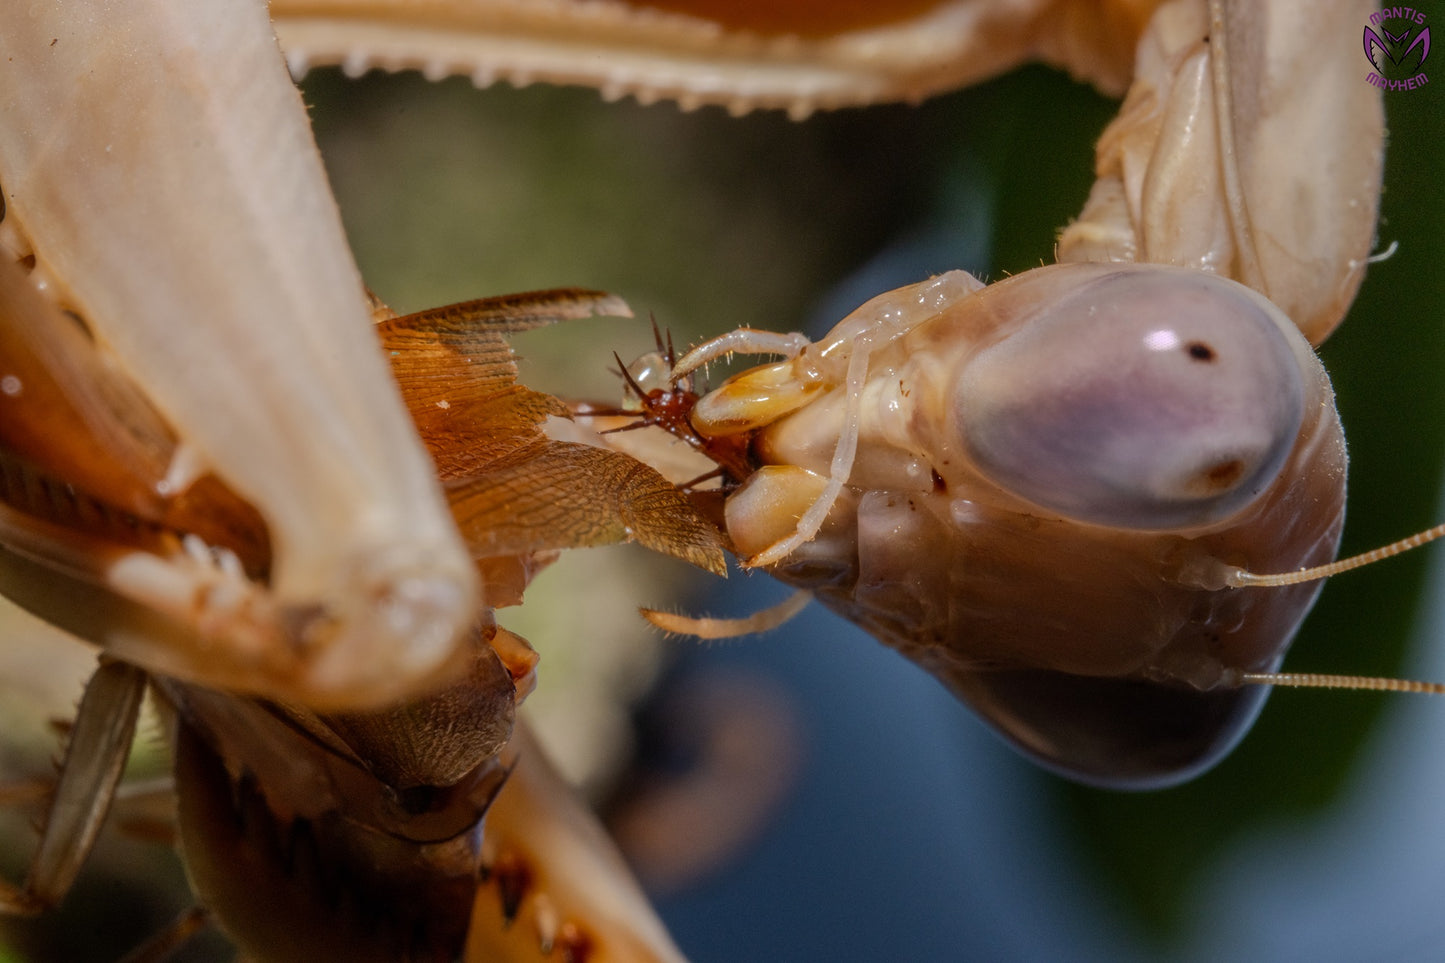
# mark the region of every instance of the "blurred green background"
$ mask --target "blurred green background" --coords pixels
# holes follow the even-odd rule
[[[431,84],[414,75],[345,78],[326,70],[307,78],[304,89],[357,256],[369,283],[400,312],[496,293],[569,284],[616,291],[686,342],[742,325],[782,330],[800,329],[851,275],[883,259],[912,279],[959,265],[993,278],[1051,260],[1054,231],[1077,212],[1091,182],[1092,143],[1116,106],[1053,72],[1032,67],[973,90],[909,106],[846,111],[795,124],[771,113],[734,120],[713,109],[685,115],[669,105],[603,104],[592,92],[544,88],[475,90],[463,80]],[[1229,848],[1257,835],[1326,818],[1385,718],[1400,711],[1401,697],[1280,691],[1243,745],[1216,769],[1185,787],[1137,796],[1083,789],[1041,774],[1022,775],[1092,897],[1114,906],[1132,948],[1167,960],[1202,923],[1198,888]],[[1444,201],[1436,177],[1442,138],[1442,95],[1428,87],[1387,99],[1391,135],[1379,245],[1400,241],[1398,254],[1372,269],[1350,318],[1322,352],[1334,377],[1352,456],[1346,553],[1383,543],[1438,520],[1441,455],[1445,444]],[[1425,582],[1424,553],[1331,582],[1285,666],[1300,670],[1373,674],[1412,672],[1407,642]],[[133,880],[161,873],[128,847],[99,867],[62,913],[38,923],[6,924],[16,960],[107,960],[185,904],[175,889],[143,910]],[[652,346],[647,322],[599,321],[528,336],[520,345],[530,383],[574,396],[616,400],[611,351],[629,360]],[[542,686],[566,657],[553,653],[547,623],[533,621],[525,631],[544,656]],[[679,931],[685,949],[699,960],[752,958],[692,942]],[[935,734],[899,731],[895,744],[903,762]],[[562,609],[591,604],[564,580],[551,590]],[[762,878],[749,884],[760,904],[808,897],[795,891],[769,894]],[[915,958],[916,921],[892,940],[900,958]],[[199,945],[186,960],[227,958],[215,941]],[[882,865],[874,871],[906,887],[910,868]],[[820,958],[849,959],[847,932]],[[723,933],[750,925],[746,917],[715,920]],[[635,602],[665,602],[652,582]],[[756,645],[788,647],[787,629]],[[942,837],[954,826],[917,827]]]

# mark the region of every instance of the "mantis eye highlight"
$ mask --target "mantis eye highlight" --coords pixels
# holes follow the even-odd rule
[[[1294,326],[1267,301],[1231,280],[1171,268],[1141,267],[1108,274],[1058,302],[1042,307],[968,362],[954,391],[954,414],[964,447],[980,474],[1020,497],[1070,520],[1140,530],[1182,529],[1217,524],[1243,509],[1274,480],[1293,446],[1302,422],[1305,390]]]

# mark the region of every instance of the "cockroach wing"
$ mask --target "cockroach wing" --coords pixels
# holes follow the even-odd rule
[[[568,417],[568,408],[557,399],[516,384],[517,368],[503,334],[596,314],[632,315],[622,300],[596,292],[566,289],[478,300],[381,321],[378,330],[415,421],[438,466],[455,519],[474,556],[487,560],[634,540],[651,549],[669,554],[718,574],[726,572],[723,551],[716,529],[696,512],[685,497],[655,470],[620,452],[549,439],[540,427],[548,417]]]
[[[714,527],[699,515],[682,493],[655,470],[618,452],[567,442],[547,441],[512,452],[492,464],[480,476],[448,485],[448,494],[463,535],[479,556],[597,546],[635,540],[644,547],[673,556],[722,576],[726,571],[721,542]]]

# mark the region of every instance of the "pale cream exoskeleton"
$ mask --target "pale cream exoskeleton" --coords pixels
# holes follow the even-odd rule
[[[0,912],[35,913],[61,902],[86,858],[113,801],[146,690],[160,707],[174,754],[175,831],[201,908],[187,912],[145,949],[180,941],[208,917],[254,958],[272,960],[506,959],[676,959],[680,957],[593,816],[553,774],[539,747],[514,726],[516,705],[534,688],[537,655],[524,640],[495,625],[491,606],[517,603],[529,579],[563,548],[633,539],[720,572],[723,562],[716,535],[661,476],[615,452],[547,439],[538,426],[551,414],[566,414],[561,401],[516,384],[516,364],[501,334],[625,306],[600,292],[565,289],[464,302],[399,318],[376,301],[377,329],[412,416],[446,486],[450,510],[485,576],[487,606],[463,641],[467,671],[447,685],[383,707],[327,709],[233,693],[157,675],[103,654],[76,713],[35,859],[22,888],[0,882]],[[13,458],[35,451],[85,485],[75,491],[33,481],[25,493],[52,506],[61,523],[47,528],[83,562],[88,549],[105,558],[108,537],[129,550],[163,553],[175,536],[145,515],[133,522],[93,500],[101,493],[120,505],[144,490],[146,455],[131,444],[154,435],[118,436],[109,478],[89,476],[68,447],[37,445],[24,432],[6,432]],[[204,498],[182,500],[161,517],[213,526],[212,538],[248,570],[265,569],[267,548],[260,520],[213,492]],[[101,591],[70,590],[77,610],[64,624],[153,633],[152,641],[167,641],[165,621],[122,611]],[[52,415],[73,441],[87,434],[63,403]],[[56,390],[27,367],[27,390],[54,401]],[[25,358],[22,332],[10,331],[8,358]],[[22,277],[10,293],[34,291]],[[113,387],[101,370],[97,389]],[[483,816],[497,806],[483,837]]]
[[[1123,785],[1152,785],[1188,777],[1226,751],[1252,720],[1265,691],[1238,688],[1238,673],[1272,671],[1317,592],[1317,583],[1256,592],[1223,588],[1226,566],[1279,572],[1331,560],[1343,524],[1345,449],[1327,377],[1307,342],[1277,308],[1242,284],[1177,267],[1080,264],[1040,268],[986,287],[959,271],[871,301],[793,359],[740,374],[698,401],[691,420],[702,435],[747,434],[756,469],[726,500],[726,530],[738,554],[821,600],[935,673],[1028,754],[1075,777]],[[854,385],[859,358],[866,358],[866,379]],[[806,520],[823,505],[816,531]]]
[[[115,793],[149,677],[173,712],[183,841],[210,911],[266,954],[357,958],[346,924],[372,959],[398,959],[393,941],[365,942],[379,928],[405,944],[412,910],[446,930],[425,957],[518,958],[679,958],[602,831],[530,748],[487,845],[515,874],[482,880],[481,817],[516,756],[498,754],[511,729],[514,676],[470,673],[482,637],[497,646],[487,606],[517,601],[527,578],[563,547],[656,536],[671,542],[687,507],[658,475],[611,452],[548,441],[535,426],[564,405],[520,386],[500,332],[627,307],[594,291],[514,298],[421,317],[376,316],[353,262],[305,115],[261,2],[175,3],[147,1],[128,5],[36,4],[9,17],[0,38],[0,592],[105,651],[76,715],[31,872],[22,888],[0,882],[0,913],[35,913],[61,901],[84,861]],[[287,921],[256,896],[268,870],[306,923],[316,940],[279,949],[267,943]],[[336,906],[371,888],[410,895],[410,907],[359,920]],[[310,825],[328,829],[300,869],[273,830],[290,843]],[[715,537],[703,529],[702,554],[722,564]],[[347,877],[307,889],[309,870]],[[256,835],[234,836],[242,809]],[[394,379],[410,381],[405,405]]]
[[[557,548],[631,536],[639,520],[597,516],[608,493],[631,509],[644,471],[550,445],[533,426],[561,403],[513,385],[515,369],[497,330],[455,313],[413,324],[393,318],[389,365],[305,116],[261,2],[175,3],[144,0],[124,5],[36,4],[6,17],[0,52],[0,592],[105,651],[76,716],[30,874],[22,887],[0,882],[0,913],[36,913],[61,901],[82,866],[114,796],[150,676],[173,711],[182,837],[196,882],[218,920],[274,959],[268,940],[292,917],[267,916],[256,887],[283,879],[276,897],[311,928],[310,957],[396,959],[414,913],[428,920],[427,958],[456,956],[472,939],[479,958],[540,959],[571,937],[592,942],[598,960],[646,942],[664,960],[678,956],[603,835],[562,785],[532,776],[547,763],[530,751],[490,845],[530,878],[482,888],[481,818],[515,757],[497,755],[512,727],[513,679],[468,672],[495,636],[486,610],[526,583],[493,584],[488,563],[529,575]],[[568,514],[525,460],[478,479],[486,444],[530,457],[589,491],[585,508]],[[428,445],[450,446],[448,495],[393,377],[413,378],[411,407],[429,409]],[[627,310],[618,300],[583,291],[551,318]],[[557,509],[533,530],[506,515],[524,493]],[[336,906],[369,890],[389,911],[359,920]],[[280,846],[315,830],[308,860]],[[463,718],[436,712],[437,702],[460,704]],[[470,932],[474,901],[485,931]]]
[[[1359,284],[1373,241],[1383,135],[1379,98],[1358,80],[1346,45],[1363,4],[1319,17],[1288,6],[1176,2],[1160,5],[1144,30],[1125,107],[1098,144],[1097,181],[1081,217],[1061,234],[1058,264],[985,286],[959,271],[876,298],[807,347],[739,332],[701,346],[678,362],[678,376],[731,351],[790,354],[788,361],[743,373],[697,401],[691,424],[704,438],[738,435],[753,469],[727,497],[726,531],[742,557],[805,589],[933,671],[1033,758],[1083,780],[1140,788],[1183,780],[1218,759],[1248,726],[1264,695],[1241,684],[1276,667],[1317,589],[1239,590],[1237,571],[1272,572],[1315,566],[1333,557],[1342,525],[1346,458],[1327,377],[1310,349],[1341,320]],[[1309,86],[1293,80],[1304,60],[1316,65]]]
[[[62,384],[84,368],[100,373],[91,392],[73,392],[72,422],[44,403],[28,371],[6,369],[5,419],[43,440],[67,442],[103,476],[105,458],[123,458],[148,487],[118,505],[101,497],[87,509],[132,517],[139,528],[173,527],[169,549],[74,533],[34,492],[81,480],[51,473],[28,451],[7,462],[13,496],[0,521],[6,594],[155,672],[316,705],[367,705],[406,696],[459,665],[462,635],[477,615],[477,577],[370,329],[370,312],[299,96],[288,76],[262,3],[195,4],[145,1],[120,5],[38,4],[10,15],[0,39],[0,165],[6,327],[43,341],[25,349]],[[200,492],[224,491],[226,505],[249,504],[262,516],[274,561],[264,573],[253,570],[180,520],[209,514]]]
[[[6,32],[0,80],[26,98],[0,127],[0,176],[10,208],[0,238],[57,297],[15,317],[69,331],[54,299],[78,312],[103,347],[90,360],[120,367],[154,405],[154,419],[132,407],[121,423],[149,444],[150,492],[165,502],[200,471],[212,471],[265,514],[279,560],[266,585],[192,528],[179,527],[181,553],[47,538],[53,530],[16,519],[6,576],[40,610],[152,668],[200,681],[322,705],[407,695],[470,619],[471,569],[456,544],[410,430],[403,427],[358,310],[359,291],[294,93],[277,79],[277,60],[258,11],[150,4],[96,14],[43,9]],[[1139,26],[1150,4],[1090,23],[1090,4],[1012,4],[998,20],[978,16],[985,4],[953,1],[909,32],[925,44],[950,27],[967,41],[930,61],[924,79],[896,71],[921,61],[912,51],[855,72],[864,82],[820,89],[830,56],[873,49],[871,37],[839,44],[767,39],[758,46],[720,43],[712,26],[640,14],[678,48],[637,74],[626,63],[601,77],[609,93],[672,94],[690,103],[722,102],[737,110],[785,105],[798,114],[839,103],[912,96],[1040,54],[1119,88],[1133,67],[1134,30],[1110,38],[1104,24]],[[329,8],[362,27],[314,55],[317,62],[425,64],[430,73],[485,71],[486,44],[469,45],[433,25],[471,20],[482,29],[524,19],[525,3],[412,5],[354,0]],[[1337,236],[1351,271],[1330,295],[1346,302],[1363,263],[1357,228],[1373,224],[1372,151],[1369,117],[1314,73],[1311,88],[1363,128],[1300,152],[1347,173],[1351,190],[1319,190],[1356,214]],[[571,7],[571,38],[590,48],[615,36],[595,30],[595,13],[616,14],[626,36],[628,4],[588,2],[538,5],[546,15]],[[1270,46],[1262,57],[1216,68],[1265,89],[1294,78],[1289,53]],[[866,349],[848,352],[841,382],[861,398],[874,361],[908,325],[902,315]],[[1124,234],[1089,235],[1098,256],[1173,260],[1139,239],[1150,232],[1128,220]],[[279,29],[292,39],[291,62],[308,63],[306,4],[278,4]],[[1184,102],[1172,132],[1195,133],[1209,114],[1231,119],[1231,106],[1208,98]],[[1308,30],[1266,29],[1240,4],[1248,36],[1320,48]],[[1197,31],[1180,47],[1164,45],[1167,76],[1180,49],[1195,79],[1210,73]],[[1099,211],[1107,216],[1129,207],[1141,180],[1126,172]],[[1331,227],[1340,218],[1292,192],[1289,207]],[[705,60],[712,49],[735,68],[711,88]],[[1252,229],[1229,219],[1243,208],[1200,193],[1238,234]],[[1336,162],[1342,138],[1366,159],[1364,172]],[[1140,200],[1144,225],[1173,224],[1172,213]],[[155,611],[146,621],[108,597],[111,588]],[[1215,156],[1166,138],[1162,158]],[[1221,221],[1190,216],[1181,221],[1213,240]],[[82,579],[57,597],[56,570]],[[820,55],[802,70],[787,57],[798,51]],[[669,88],[667,78],[683,70],[700,79]],[[376,407],[352,407],[362,385]],[[247,420],[241,399],[256,400],[257,418]],[[213,645],[195,648],[196,627]],[[1255,68],[1281,66],[1273,81]],[[1336,262],[1309,271],[1333,276]],[[1145,171],[1161,170],[1146,150]],[[778,81],[764,91],[749,78]]]

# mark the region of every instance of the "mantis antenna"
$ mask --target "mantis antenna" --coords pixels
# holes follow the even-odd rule
[[[1226,584],[1236,587],[1272,587],[1289,585],[1325,578],[1395,556],[1445,536],[1445,524],[1441,524],[1378,548],[1327,564],[1284,573],[1270,574],[1254,574],[1241,569],[1231,569],[1225,578]],[[1392,678],[1311,673],[1260,673],[1237,672],[1228,674],[1227,683],[1238,685],[1269,685],[1302,688],[1320,688],[1381,691],[1445,695],[1445,684]]]
[[[1272,574],[1257,574],[1236,568],[1229,569],[1225,576],[1225,583],[1234,587],[1278,587],[1326,578],[1397,555],[1433,541],[1445,534],[1445,524],[1441,524],[1381,547],[1353,556],[1322,565],[1291,572]]]
[[[1227,684],[1246,685],[1268,685],[1301,688],[1316,688],[1383,691],[1445,695],[1445,683],[1439,683],[1381,677],[1357,676],[1311,673],[1230,673],[1226,679]]]

